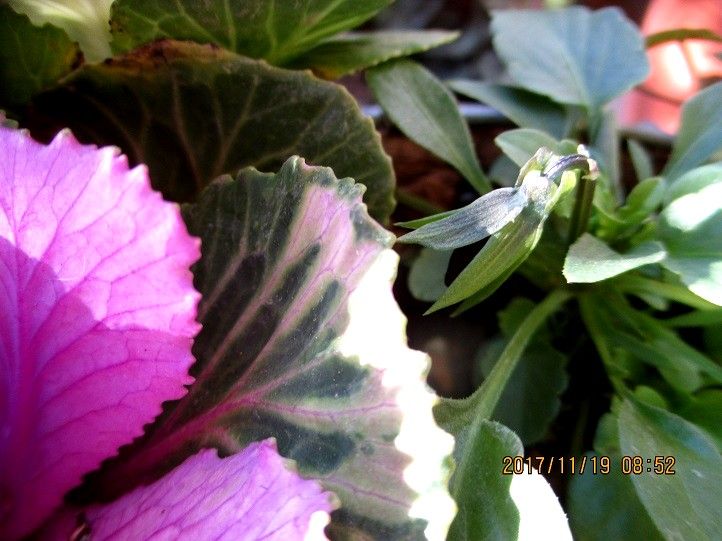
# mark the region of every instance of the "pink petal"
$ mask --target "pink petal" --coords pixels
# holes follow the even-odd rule
[[[249,445],[243,452],[221,460],[214,450],[205,450],[193,456],[154,484],[139,488],[106,506],[93,508],[86,513],[91,537],[95,541],[126,539],[149,540],[222,540],[269,540],[292,541],[306,539],[324,539],[323,529],[329,520],[329,513],[332,509],[331,494],[323,491],[317,482],[303,479],[287,469],[277,452],[273,439]]]
[[[0,428],[0,538],[15,538],[30,532],[60,504],[64,494],[120,447],[142,433],[142,427],[160,414],[162,401],[181,397],[192,380],[186,373],[193,360],[189,349],[199,326],[194,320],[198,295],[193,288],[189,267],[199,256],[198,241],[188,235],[176,205],[165,202],[151,190],[145,167],[128,170],[126,158],[115,149],[80,145],[67,130],[59,134],[47,147],[36,142],[23,132],[0,127]]]

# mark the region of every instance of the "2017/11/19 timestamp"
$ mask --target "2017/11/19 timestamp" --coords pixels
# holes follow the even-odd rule
[[[530,473],[534,470],[548,474],[556,473],[564,475],[568,474],[572,475],[588,473],[606,475],[610,474],[612,469],[612,461],[609,456],[584,455],[580,457],[503,456],[502,475]],[[674,456],[656,456],[651,458],[624,455],[621,458],[619,471],[624,475],[639,475],[645,473],[660,475],[675,475],[675,468],[676,460]]]
[[[561,474],[582,474],[586,472],[605,475],[611,472],[611,459],[607,456],[588,456],[584,455],[580,457],[559,457],[531,456],[526,457],[520,456],[504,456],[502,474],[507,475],[527,473],[537,470],[541,473],[552,474],[553,472]]]

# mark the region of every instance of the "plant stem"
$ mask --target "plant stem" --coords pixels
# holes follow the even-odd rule
[[[397,188],[395,192],[396,197],[399,203],[418,211],[426,215],[431,215],[440,213],[445,210],[426,200],[403,189]]]
[[[475,394],[479,394],[479,399],[475,408],[475,419],[489,419],[493,413],[502,394],[528,343],[545,320],[571,298],[572,294],[566,289],[557,289],[552,292],[528,314],[509,341],[489,375]]]
[[[582,174],[576,189],[575,196],[575,202],[571,217],[568,242],[571,246],[587,229],[589,220],[591,213],[593,199],[596,183],[594,176],[587,174]]]

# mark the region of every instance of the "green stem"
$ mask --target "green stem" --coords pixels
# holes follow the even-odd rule
[[[484,381],[481,386],[475,393],[479,398],[474,408],[475,419],[487,419],[491,417],[503,392],[527,345],[542,323],[573,296],[568,290],[556,289],[551,293],[529,313],[510,339],[488,377]]]
[[[582,174],[576,189],[575,196],[575,202],[570,221],[570,225],[568,242],[570,245],[578,239],[587,229],[592,207],[593,200],[596,183],[595,179],[592,175]]]
[[[397,188],[395,192],[396,198],[398,202],[408,207],[418,211],[426,215],[439,214],[445,210],[431,203],[426,200],[403,189]]]

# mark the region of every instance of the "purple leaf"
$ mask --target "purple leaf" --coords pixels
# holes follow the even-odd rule
[[[323,491],[317,482],[303,479],[288,469],[278,454],[273,439],[249,445],[245,450],[228,458],[220,459],[214,450],[205,450],[193,456],[153,485],[139,488],[108,505],[90,509],[86,514],[91,537],[95,541],[119,539],[156,539],[281,540],[324,539],[323,530],[329,519],[333,496]]]
[[[24,132],[0,127],[0,428],[0,538],[16,538],[31,532],[61,503],[64,493],[80,482],[81,477],[134,438],[161,412],[161,402],[183,396],[192,380],[186,373],[193,360],[189,347],[200,326],[194,321],[199,294],[193,289],[189,267],[199,256],[198,241],[189,236],[176,205],[167,203],[151,190],[145,167],[128,170],[126,159],[115,149],[80,145],[68,131],[61,132],[48,147],[37,143]]]

